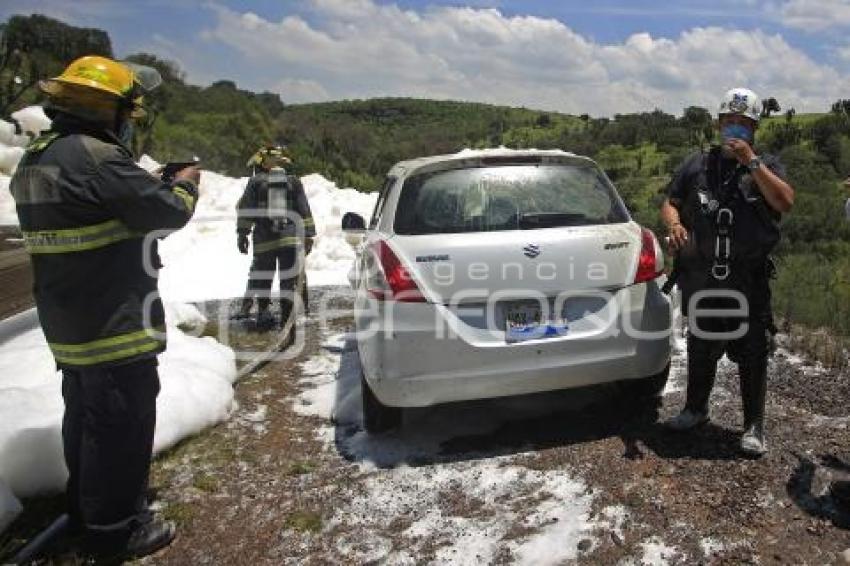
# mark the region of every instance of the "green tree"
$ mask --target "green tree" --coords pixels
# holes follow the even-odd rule
[[[0,115],[6,115],[16,108],[32,103],[40,97],[35,88],[38,81],[57,75],[73,60],[85,55],[100,55],[112,58],[111,43],[107,34],[101,30],[74,27],[41,15],[36,14],[31,16],[13,16],[5,23],[0,26]]]
[[[683,114],[682,121],[688,132],[688,143],[692,146],[702,145],[712,136],[713,120],[712,115],[705,108],[694,106],[690,106],[684,110]]]

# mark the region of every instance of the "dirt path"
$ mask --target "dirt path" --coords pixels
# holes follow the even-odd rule
[[[273,362],[238,387],[240,409],[231,421],[185,443],[157,462],[154,480],[166,514],[182,524],[178,541],[146,563],[322,564],[447,562],[465,564],[512,563],[773,563],[806,564],[843,563],[842,553],[850,546],[850,519],[836,511],[823,491],[831,477],[841,475],[850,459],[850,413],[846,405],[850,377],[826,372],[780,352],[772,364],[768,419],[770,454],[761,460],[741,459],[736,450],[741,419],[734,366],[723,364],[713,400],[714,422],[694,435],[673,435],[655,422],[675,413],[683,402],[682,357],[678,352],[663,407],[635,407],[610,387],[410,412],[403,432],[372,438],[360,427],[358,366],[346,316],[323,328],[316,316],[308,320],[306,350],[295,359]],[[344,310],[349,298],[336,301]]]

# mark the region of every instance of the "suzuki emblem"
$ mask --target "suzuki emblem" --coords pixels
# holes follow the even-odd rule
[[[528,257],[533,259],[539,256],[541,252],[540,247],[534,244],[529,244],[523,248],[523,253]]]

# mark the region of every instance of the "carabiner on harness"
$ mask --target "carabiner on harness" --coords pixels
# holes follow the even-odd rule
[[[727,208],[723,208],[717,211],[716,221],[717,233],[715,245],[715,253],[714,264],[712,267],[712,276],[719,281],[724,281],[730,276],[731,270],[729,263],[731,255],[731,229],[734,223],[734,215],[731,209]]]

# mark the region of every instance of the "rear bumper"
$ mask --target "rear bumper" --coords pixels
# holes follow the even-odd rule
[[[604,333],[579,326],[575,335],[510,344],[499,333],[483,331],[467,325],[452,309],[441,305],[423,304],[381,303],[359,296],[356,312],[358,345],[365,377],[377,398],[387,406],[420,407],[449,402],[517,395],[648,377],[662,371],[669,362],[671,349],[672,310],[668,297],[660,292],[661,279],[615,291],[610,298],[617,316],[609,318]]]

